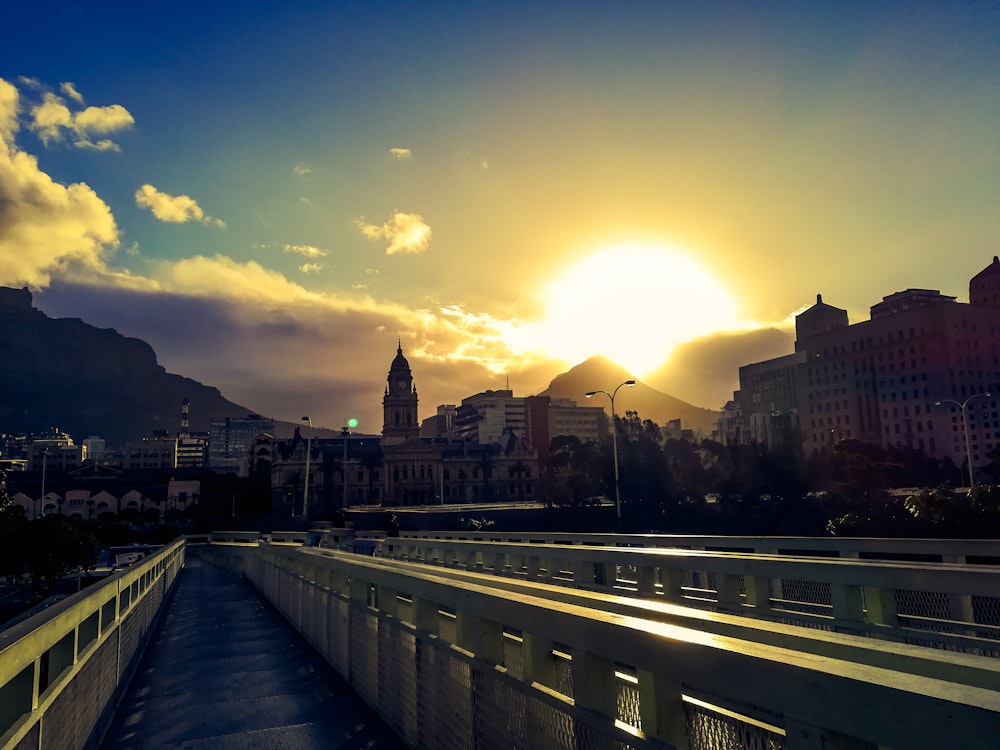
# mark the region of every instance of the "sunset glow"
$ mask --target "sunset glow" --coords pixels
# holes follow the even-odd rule
[[[622,246],[608,249],[585,258],[548,287],[548,316],[543,325],[548,353],[574,364],[596,354],[603,354],[641,377],[664,362],[676,344],[705,334],[736,328],[737,313],[734,301],[722,286],[689,256],[673,248]]]
[[[542,392],[554,377],[594,355],[606,355],[658,389],[715,410],[732,398],[741,365],[786,351],[791,316],[819,295],[858,321],[885,295],[906,288],[934,288],[961,297],[971,271],[988,262],[1000,236],[1000,162],[997,158],[997,15],[990,5],[825,3],[796,6],[654,2],[561,4],[519,2],[483,5],[354,3],[213,4],[179,0],[163,11],[132,4],[8,3],[0,66],[0,286],[30,288],[37,308],[51,317],[74,317],[149,342],[165,369],[211,384],[253,412],[340,426],[345,412],[376,425],[386,367],[401,342],[420,381],[421,410],[508,384],[519,394]]]

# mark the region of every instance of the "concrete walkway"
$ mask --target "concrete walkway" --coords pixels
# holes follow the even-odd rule
[[[119,710],[103,746],[105,750],[176,748],[189,750],[284,749],[401,749],[406,747],[298,634],[243,578],[200,561],[195,550],[189,547],[186,566]]]

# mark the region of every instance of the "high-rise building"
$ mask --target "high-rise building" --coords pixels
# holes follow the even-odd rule
[[[938,459],[951,458],[957,466],[965,465],[967,449],[974,467],[986,464],[988,455],[1000,445],[1000,262],[996,256],[991,264],[970,280],[968,304],[930,289],[909,289],[886,296],[871,308],[869,320],[850,325],[845,311],[827,304],[818,295],[816,304],[797,316],[795,353],[740,368],[740,388],[720,432],[724,440],[774,444],[795,435],[805,453],[817,452],[839,440],[853,438],[899,448],[914,448]],[[966,447],[964,419],[968,419],[969,443]]]
[[[237,473],[241,475],[248,474],[253,464],[252,453],[258,434],[274,432],[274,420],[254,414],[242,418],[213,419],[210,423],[209,442],[209,467],[212,471]]]

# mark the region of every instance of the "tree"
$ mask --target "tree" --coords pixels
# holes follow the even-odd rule
[[[17,550],[31,584],[30,602],[37,602],[47,597],[58,582],[71,571],[77,568],[90,569],[96,564],[99,548],[96,536],[84,524],[60,515],[50,515],[36,518],[24,525],[16,541]]]

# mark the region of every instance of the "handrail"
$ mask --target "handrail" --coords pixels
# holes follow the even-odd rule
[[[110,724],[111,711],[137,664],[147,637],[184,562],[184,540],[179,540],[123,570],[0,632],[0,747],[40,747],[43,723],[46,747],[82,747],[88,742],[97,743]],[[69,689],[77,679],[87,682],[86,692]],[[76,705],[77,696],[87,695],[85,708]]]

